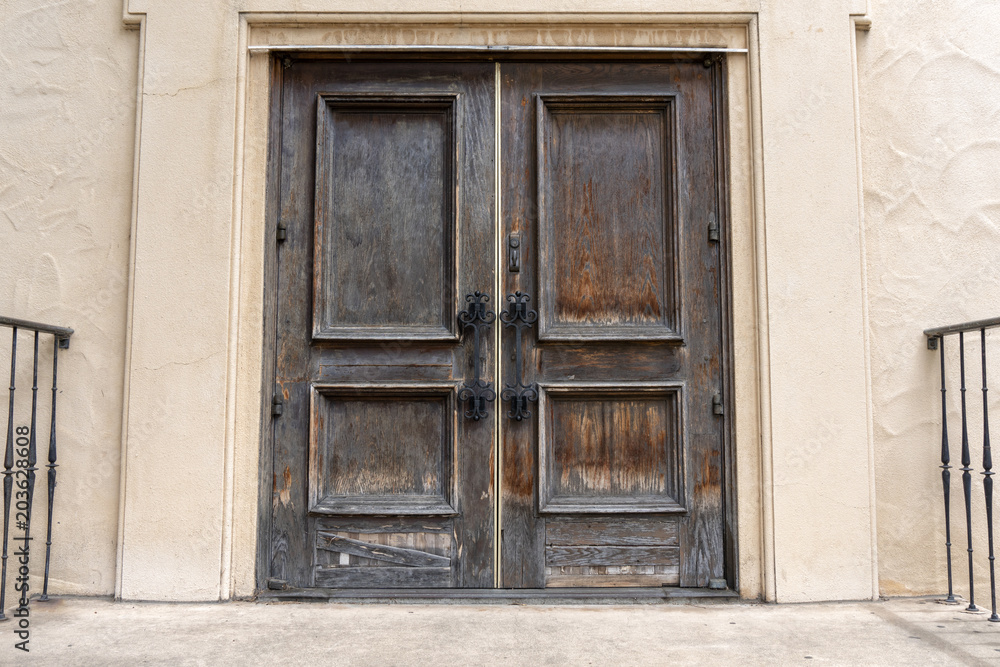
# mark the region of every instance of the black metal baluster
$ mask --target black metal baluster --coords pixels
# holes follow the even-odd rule
[[[495,313],[488,308],[489,296],[479,291],[466,295],[468,307],[458,313],[458,318],[464,329],[472,328],[474,333],[473,365],[474,369],[474,378],[465,382],[458,395],[459,401],[468,401],[469,409],[465,413],[466,417],[478,421],[487,417],[488,412],[486,403],[495,400],[496,395],[492,387],[492,382],[481,379],[480,365],[481,361],[481,329],[486,329],[496,318]]]
[[[522,379],[522,333],[523,329],[530,328],[537,319],[537,312],[528,308],[527,304],[530,298],[527,294],[518,291],[507,296],[509,304],[508,310],[501,312],[500,317],[506,327],[512,327],[515,331],[515,351],[514,358],[515,366],[513,383],[505,383],[505,388],[501,394],[501,399],[510,402],[510,409],[507,414],[509,418],[519,421],[530,417],[531,413],[528,407],[529,401],[537,401],[538,395],[535,383],[525,384]]]
[[[48,455],[47,492],[48,497],[47,508],[47,528],[43,591],[39,599],[43,601],[48,600],[47,589],[49,578],[49,572],[52,536],[53,502],[56,483],[57,452],[56,441],[56,414],[57,392],[57,367],[60,339],[56,336],[53,347],[53,370],[51,412],[50,435]]]
[[[7,577],[8,547],[9,521],[13,479],[14,451],[14,429],[13,420],[16,366],[17,328],[12,326],[11,366],[9,394],[8,425],[4,460],[3,483],[4,510],[3,527],[2,566],[0,566],[0,620],[6,619],[4,612],[5,606],[5,593]]]
[[[974,583],[971,514],[971,457],[969,448],[966,403],[966,392],[964,350],[964,332],[959,332],[960,350],[960,362],[962,433],[962,478],[966,513],[969,577],[969,605],[966,611],[979,611],[974,602]]]
[[[945,602],[957,603],[953,591],[952,554],[951,549],[950,522],[950,455],[948,437],[947,422],[946,384],[944,336],[939,339],[940,351],[941,380],[942,426],[941,460],[942,480],[944,499],[948,587],[948,595]]]
[[[30,423],[30,428],[27,461],[27,519],[24,523],[24,551],[30,551],[30,526],[33,502],[33,496],[36,479],[36,463],[37,397],[38,385],[37,381],[39,354],[39,331],[34,331],[34,338],[32,397]],[[27,593],[22,593],[21,604],[26,604]]]
[[[992,614],[988,620],[995,622],[1000,622],[1000,617],[997,613],[995,573],[995,566],[992,511],[993,497],[992,462],[988,416],[988,405],[987,394],[988,390],[986,356],[986,339],[985,328],[980,329],[981,338],[983,393],[983,447],[984,489],[988,538]]]

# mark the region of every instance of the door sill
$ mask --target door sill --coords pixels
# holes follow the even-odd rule
[[[688,601],[739,601],[739,594],[731,590],[713,590],[705,588],[652,587],[646,588],[559,588],[537,589],[337,589],[315,588],[260,591],[256,598],[261,601],[331,601],[347,603],[394,603],[398,602],[508,604],[559,604],[572,603],[595,604],[626,604],[667,602],[682,603]]]

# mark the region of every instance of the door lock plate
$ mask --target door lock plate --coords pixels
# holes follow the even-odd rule
[[[516,232],[512,232],[508,237],[508,270],[512,273],[520,273],[522,251],[521,244],[520,233]]]

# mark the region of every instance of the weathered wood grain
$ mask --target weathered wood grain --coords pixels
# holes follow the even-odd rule
[[[458,294],[490,287],[494,280],[493,235],[493,64],[484,63],[358,63],[302,58],[280,67],[280,103],[271,108],[280,118],[277,216],[288,232],[277,253],[275,380],[284,392],[284,414],[274,420],[272,496],[268,570],[292,587],[492,586],[493,575],[492,421],[468,426],[457,419],[456,406],[418,400],[402,391],[386,391],[381,398],[343,391],[319,410],[309,411],[315,384],[368,386],[443,383],[452,389],[471,372],[471,341],[459,341],[456,320]],[[450,568],[425,568],[402,579],[384,567],[358,567],[387,571],[380,574],[317,574],[314,547],[317,528],[338,521],[392,525],[419,511],[422,530],[448,531],[457,546]],[[322,433],[323,456],[310,459],[311,434]],[[310,474],[314,489],[324,488],[309,506]],[[493,346],[488,340],[483,352],[492,360]]]
[[[453,533],[453,527],[452,522],[416,517],[353,517],[319,517],[316,521],[316,530],[335,533]]]
[[[539,340],[590,340],[675,338],[675,218],[671,193],[675,171],[673,96],[627,95],[535,95],[537,154],[540,307]]]
[[[546,520],[545,544],[553,546],[570,546],[593,545],[618,546],[678,546],[678,529],[677,520],[661,517],[637,518],[609,518],[605,519],[589,518],[557,518],[553,517]]]
[[[537,350],[538,358],[538,370],[542,378],[563,378],[582,381],[603,379],[617,375],[640,381],[675,376],[681,371],[682,355],[674,345],[649,343],[633,347],[628,354],[622,354],[618,346],[603,347],[562,344],[549,344]]]
[[[661,565],[679,566],[679,547],[630,546],[550,546],[545,548],[545,561],[547,566],[628,566]]]
[[[660,480],[662,461],[615,440],[622,433],[635,433],[634,444],[662,442],[653,432],[672,423],[668,417],[639,418],[638,406],[617,412],[635,415],[634,424],[604,426],[592,407],[565,411],[557,427],[536,414],[531,422],[505,426],[503,441],[503,541],[501,551],[504,586],[519,587],[554,585],[544,570],[546,523],[564,520],[561,513],[589,511],[604,518],[632,516],[670,510],[677,513],[678,572],[631,580],[634,585],[678,584],[707,587],[709,578],[723,576],[722,486],[711,482],[728,463],[721,458],[725,419],[712,414],[711,400],[727,381],[723,360],[722,278],[718,245],[707,240],[708,216],[721,216],[718,116],[723,104],[719,78],[699,61],[678,58],[672,61],[640,63],[584,62],[501,64],[502,204],[501,237],[518,231],[524,260],[520,273],[503,273],[504,292],[525,291],[538,302],[543,335],[525,339],[526,380],[554,386],[575,383],[620,386],[638,382],[683,385],[683,403],[678,412],[676,503],[669,504],[668,482]],[[622,461],[636,462],[647,471],[600,507],[592,498],[613,486],[613,449],[622,445]],[[560,471],[543,481],[545,446],[537,431],[546,428],[562,437]],[[550,483],[566,502],[546,505],[537,489]],[[579,572],[559,586],[609,585]],[[641,494],[654,489],[665,503],[644,505]],[[616,396],[597,397],[594,402],[615,403]]]
[[[363,542],[324,532],[317,532],[317,547],[325,550],[359,556],[375,560],[401,565],[415,567],[450,567],[450,558],[417,550]]]
[[[455,244],[456,130],[457,95],[411,94],[380,95],[343,93],[321,95],[318,106],[315,216],[317,225],[314,270],[314,336],[321,338],[425,338],[456,339],[454,313],[458,307],[455,290],[454,248]]]
[[[258,462],[258,491],[256,561],[256,590],[267,590],[267,580],[272,577],[272,554],[283,552],[272,544],[272,519],[275,488],[274,463],[274,431],[271,410],[274,391],[277,315],[277,248],[268,241],[275,238],[280,208],[280,186],[282,69],[276,59],[270,62],[271,82],[268,88],[269,106],[266,198],[265,205],[265,247],[270,249],[264,255],[263,282],[265,287],[263,298],[262,366],[261,373],[262,378],[259,457]]]
[[[444,449],[421,463],[390,443],[392,410],[357,421],[342,413],[338,421],[366,424],[379,455],[368,461],[357,438],[333,437],[357,448],[342,461],[357,472],[332,480],[345,491],[326,495],[340,503],[340,515],[309,512],[309,402],[313,384],[457,383],[472,373],[471,342],[455,340],[454,312],[443,304],[477,288],[491,292],[497,266],[506,267],[506,257],[495,257],[493,63],[293,61],[288,69],[276,64],[272,214],[289,230],[277,257],[271,319],[274,324],[274,379],[286,401],[262,457],[270,456],[267,536],[259,558],[268,574],[295,587],[493,586],[494,470],[499,464],[503,488],[501,559],[503,587],[708,585],[708,579],[735,573],[733,479],[726,419],[711,414],[711,396],[721,390],[729,403],[726,245],[707,242],[707,217],[725,220],[721,69],[681,57],[665,62],[506,62],[501,65],[502,214],[500,235],[521,234],[522,271],[501,273],[501,294],[491,294],[495,308],[507,292],[526,291],[558,331],[525,336],[525,380],[550,385],[655,383],[685,387],[674,470],[682,471],[673,505],[645,500],[670,497],[662,457],[641,448],[639,442],[655,443],[672,419],[608,392],[564,413],[557,512],[539,502],[539,410],[527,421],[503,424],[501,463],[493,460],[494,421],[452,420],[451,469],[446,474]],[[656,529],[630,535],[608,523],[605,538],[576,534],[598,544],[552,544],[548,547],[676,548],[675,565],[546,565],[547,522],[556,525],[589,508],[592,521],[663,520],[677,529],[670,544],[648,543]],[[451,568],[401,568],[422,573],[405,576],[384,560],[314,549],[319,529],[360,541],[401,540],[418,545],[425,534],[451,537]],[[451,477],[454,515],[405,516],[411,500],[445,483]],[[403,266],[386,268],[391,255],[371,239],[405,240],[413,236],[421,252],[403,255]],[[326,322],[328,340],[314,340],[313,293],[326,305],[349,304]],[[399,295],[437,296],[433,301],[373,300],[391,273],[406,286]],[[365,154],[377,143],[387,159],[368,160],[356,181],[336,157]],[[366,190],[366,184],[395,180],[421,205],[405,211],[395,192]],[[484,373],[495,380],[493,336],[485,337]],[[540,97],[548,98],[548,132],[537,133]],[[342,224],[337,234],[314,236],[318,220]],[[317,162],[317,118],[331,131]],[[405,458],[413,477],[390,475]],[[377,225],[361,224],[368,211],[380,211]],[[423,174],[411,170],[414,158],[432,166]],[[383,471],[369,490],[366,471]],[[627,484],[613,484],[617,461]],[[439,192],[452,192],[447,201],[427,203]],[[330,188],[317,188],[316,164]],[[403,222],[379,229],[391,213]],[[321,94],[334,105],[320,114]],[[327,275],[329,291],[314,289]],[[453,146],[442,153],[449,130]],[[550,294],[552,310],[540,307]]]
[[[603,587],[645,587],[678,586],[679,576],[676,571],[672,573],[637,575],[630,575],[614,574],[610,575],[598,574],[552,574],[547,577],[546,588]]]
[[[343,588],[388,588],[392,587],[409,588],[427,588],[454,586],[452,568],[446,567],[385,567],[381,568],[361,567],[334,567],[330,568],[317,568],[313,585],[320,587]]]
[[[362,506],[349,513],[362,513],[365,500],[370,497],[383,513],[392,506],[392,499],[399,496],[401,505],[408,507],[428,501],[447,506],[451,495],[454,405],[454,387],[415,387],[403,385],[398,387],[373,388],[363,391],[349,387],[317,388],[313,398],[312,430],[310,446],[310,510],[316,512],[321,505],[328,509],[341,505]]]
[[[677,390],[673,388],[646,388],[642,393],[626,394],[585,386],[564,385],[558,393],[546,391],[546,398],[540,406],[544,428],[540,429],[540,512],[557,506],[573,505],[580,511],[624,511],[652,507],[678,509],[683,507],[677,500],[682,497]]]
[[[318,382],[334,384],[350,382],[361,375],[373,382],[384,382],[452,381],[461,376],[455,369],[455,355],[452,349],[411,341],[383,341],[374,346],[343,348],[322,348],[320,353]]]

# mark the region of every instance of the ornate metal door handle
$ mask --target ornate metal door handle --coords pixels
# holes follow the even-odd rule
[[[512,327],[515,331],[515,352],[514,383],[506,383],[501,395],[502,400],[510,402],[510,408],[507,414],[509,418],[519,421],[530,417],[531,413],[528,407],[528,402],[537,401],[538,396],[536,383],[525,384],[522,379],[522,330],[532,327],[537,318],[537,311],[528,308],[529,296],[517,290],[514,294],[507,295],[508,309],[500,313],[500,318],[506,327]]]
[[[466,295],[467,309],[458,311],[458,319],[463,327],[463,331],[472,328],[474,333],[474,345],[473,356],[474,376],[472,380],[466,380],[458,395],[459,401],[468,401],[469,408],[465,413],[466,417],[478,421],[488,416],[487,403],[495,400],[496,395],[491,382],[481,379],[480,365],[481,361],[481,331],[487,329],[496,320],[496,315],[488,306],[489,296],[479,291]]]

